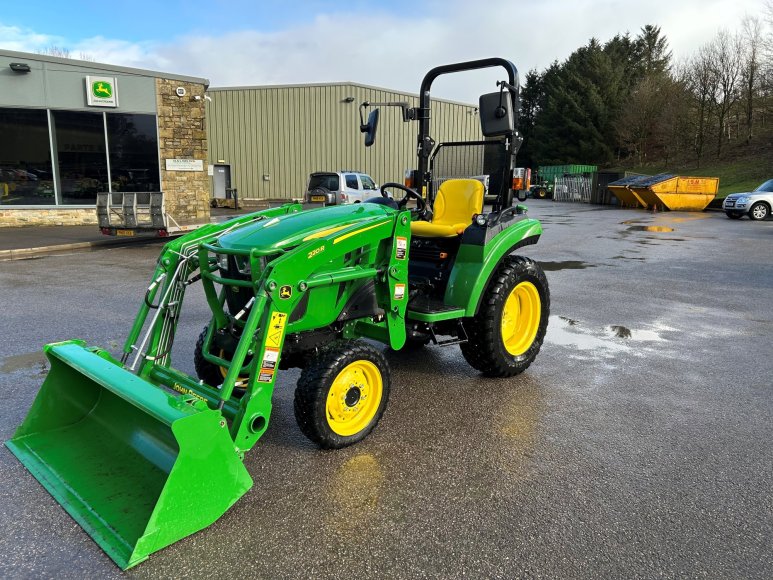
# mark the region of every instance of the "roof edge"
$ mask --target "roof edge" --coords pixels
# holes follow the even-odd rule
[[[280,84],[258,85],[246,85],[209,87],[208,92],[219,92],[233,90],[264,90],[273,89],[296,88],[321,87],[346,86],[351,86],[360,88],[390,92],[413,97],[419,99],[419,94],[395,89],[350,81],[341,81],[339,82],[317,83],[300,83]],[[431,100],[469,107],[477,107],[477,105],[443,98],[434,98]]]
[[[173,80],[178,80],[186,82],[192,82],[209,86],[209,79],[205,78],[169,73],[147,69],[143,69],[77,59],[56,57],[42,54],[13,51],[0,48],[0,56],[43,62],[98,69],[140,76],[152,76],[156,78],[161,78]]]

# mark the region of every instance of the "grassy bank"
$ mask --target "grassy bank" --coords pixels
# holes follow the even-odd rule
[[[773,178],[773,148],[769,143],[758,142],[750,146],[740,146],[730,149],[727,153],[729,158],[720,160],[708,158],[704,159],[699,166],[694,162],[675,163],[670,165],[656,163],[639,166],[618,167],[614,170],[634,172],[653,175],[659,173],[670,173],[687,176],[706,177],[720,177],[718,198],[723,198],[731,193],[751,191],[764,181]]]

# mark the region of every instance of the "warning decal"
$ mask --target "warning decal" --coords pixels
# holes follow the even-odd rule
[[[394,294],[394,300],[401,300],[404,298],[405,294],[405,284],[397,284],[395,285]]]
[[[396,259],[401,260],[406,259],[407,253],[407,246],[408,246],[406,237],[396,237]]]
[[[278,360],[279,350],[275,348],[267,347],[264,352],[262,358],[261,369],[262,371],[267,370],[273,371],[276,367],[277,362]]]
[[[261,382],[270,383],[273,379],[274,372],[272,371],[261,370],[258,377],[258,381]]]
[[[267,331],[266,344],[267,349],[269,347],[279,349],[281,345],[287,318],[287,314],[279,312],[273,312],[270,321]]]

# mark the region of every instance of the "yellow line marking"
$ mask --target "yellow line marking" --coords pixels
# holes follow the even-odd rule
[[[353,236],[375,228],[385,225],[390,222],[382,222],[382,223],[374,225],[358,230],[345,234],[333,240],[334,245],[338,243]]]
[[[309,235],[302,239],[303,242],[308,241],[313,239],[317,239],[331,234],[346,228],[350,227],[355,224],[346,224],[348,225],[338,226],[319,231]]]

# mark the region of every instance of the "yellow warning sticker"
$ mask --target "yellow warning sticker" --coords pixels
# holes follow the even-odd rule
[[[274,312],[271,317],[269,325],[267,330],[266,347],[276,348],[280,348],[281,342],[283,337],[287,316],[287,314],[279,312]]]

